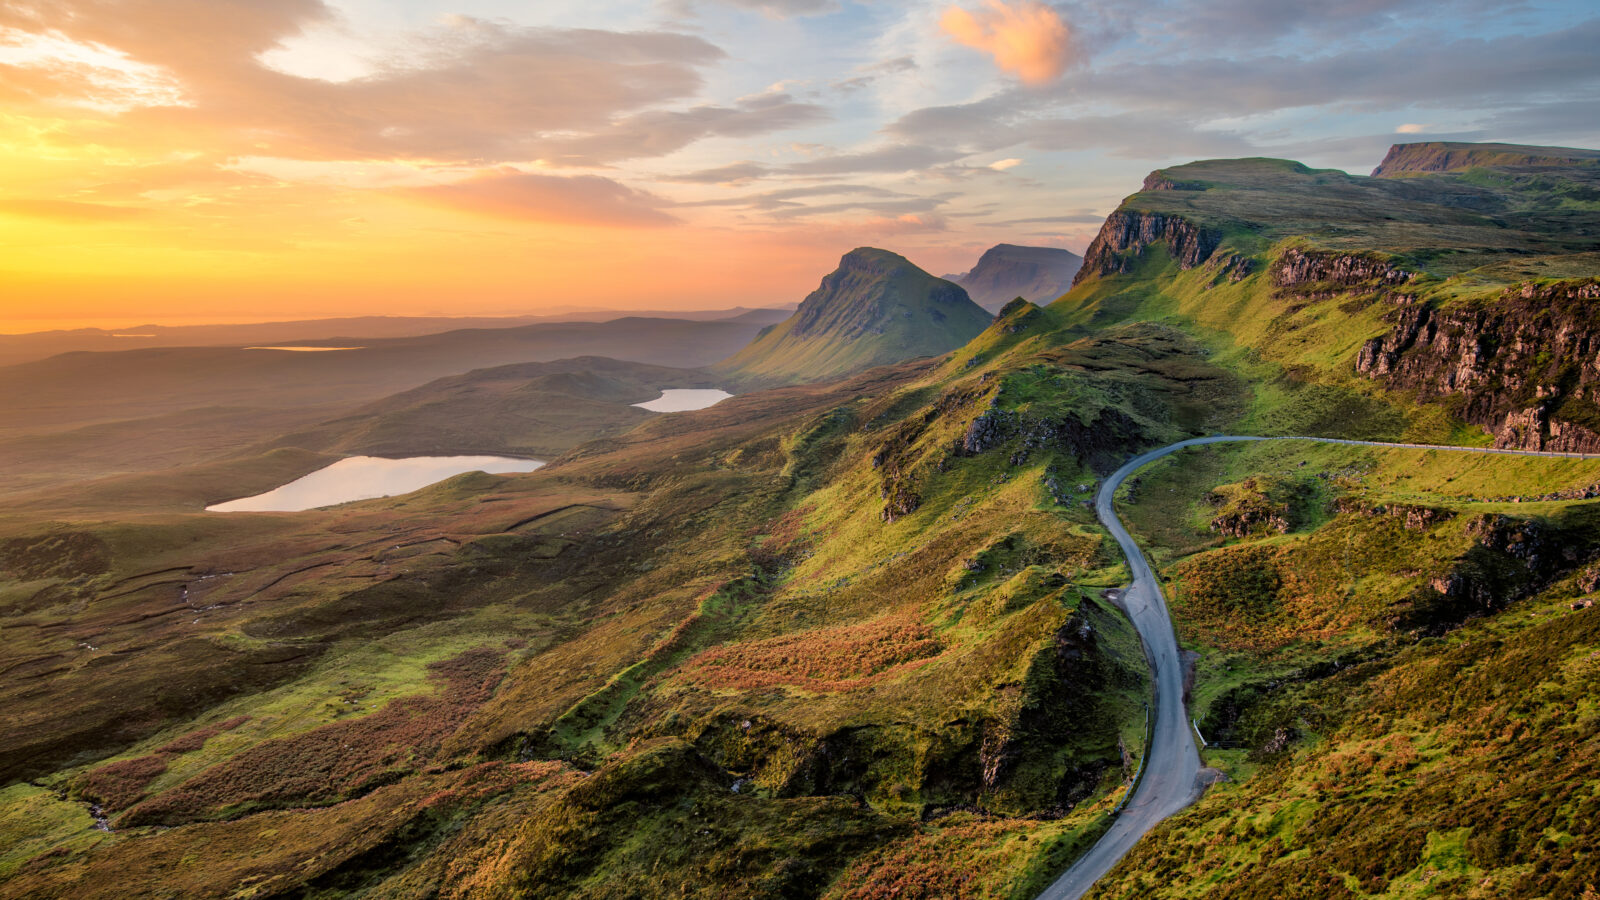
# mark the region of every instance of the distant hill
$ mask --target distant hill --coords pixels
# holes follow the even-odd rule
[[[75,352],[0,369],[0,394],[9,399],[0,409],[0,436],[169,414],[205,407],[233,406],[272,409],[323,407],[345,409],[425,384],[434,379],[486,367],[591,355],[667,367],[694,368],[722,359],[749,343],[762,329],[756,322],[710,321],[627,317],[604,323],[554,322],[508,328],[464,329],[433,335],[316,343],[355,346],[360,349],[324,352],[291,352],[230,347],[180,347],[98,352]]]
[[[692,321],[722,321],[764,325],[783,320],[793,308],[750,308],[742,306],[716,310],[638,311],[591,309],[567,309],[544,314],[513,317],[366,316],[252,323],[168,326],[149,324],[113,330],[88,328],[0,335],[0,366],[14,365],[75,351],[115,351],[169,347],[197,347],[269,345],[325,341],[360,344],[370,340],[419,337],[463,330],[505,329],[560,323],[602,323],[628,318],[653,318]]]
[[[1587,163],[1600,164],[1600,151],[1584,149],[1483,143],[1436,142],[1420,142],[1393,145],[1380,165],[1372,172],[1373,176],[1384,177],[1451,172],[1483,167],[1564,166]]]
[[[797,383],[823,380],[911,358],[943,354],[961,346],[985,329],[993,317],[972,301],[963,287],[931,275],[895,253],[873,248],[858,248],[845,255],[840,263],[800,305],[793,316],[763,331],[748,347],[713,368],[754,382]]]
[[[718,387],[716,379],[702,370],[673,368],[592,356],[487,368],[438,379],[420,387],[387,397],[309,430],[281,438],[275,446],[341,453],[401,457],[411,455],[506,454],[552,458],[587,440],[622,432],[656,415],[632,404],[656,399],[664,389]]]
[[[1017,297],[1042,304],[1051,302],[1068,290],[1083,261],[1082,257],[1065,249],[1023,246],[1001,243],[986,251],[971,271],[949,279],[965,288],[972,300],[990,312],[995,312]]]
[[[795,312],[793,306],[781,308],[772,307],[752,309],[712,320],[722,322],[729,322],[764,326],[779,323],[790,316]]]

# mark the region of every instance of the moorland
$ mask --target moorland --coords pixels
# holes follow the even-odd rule
[[[8,476],[0,528],[0,897],[1035,897],[1106,831],[1144,756],[1151,677],[1139,637],[1116,601],[1130,569],[1089,502],[1102,479],[1138,452],[1213,433],[1600,453],[1600,153],[1556,147],[1398,145],[1370,177],[1269,159],[1211,160],[1157,170],[1107,220],[1066,294],[1043,306],[1021,298],[967,325],[965,291],[884,251],[854,251],[793,316],[762,334],[758,323],[616,324],[546,339],[522,330],[362,341],[371,357],[208,347],[69,354],[0,369]],[[1202,761],[1221,777],[1198,802],[1150,832],[1089,897],[1576,897],[1600,884],[1595,842],[1600,638],[1600,461],[1275,441],[1190,448],[1151,464],[1124,485],[1116,509],[1153,563],[1189,670],[1187,700]],[[490,452],[548,459],[532,475],[465,474],[411,494],[297,513],[210,514],[204,505],[269,488],[356,453]],[[738,395],[701,411],[655,415],[633,407],[667,387],[727,387]],[[886,316],[937,340],[885,359]]]

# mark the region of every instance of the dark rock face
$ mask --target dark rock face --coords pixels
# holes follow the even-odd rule
[[[1443,309],[1412,304],[1396,311],[1392,332],[1366,342],[1357,357],[1355,370],[1395,388],[1413,392],[1421,399],[1450,399],[1462,418],[1493,433],[1496,447],[1575,452],[1600,452],[1600,320],[1593,303],[1600,298],[1600,278],[1544,284],[1530,283],[1506,291],[1498,302]]]
[[[1456,513],[1450,509],[1408,504],[1386,504],[1370,505],[1354,497],[1341,497],[1334,504],[1335,512],[1359,515],[1370,518],[1386,516],[1400,520],[1407,531],[1424,531],[1436,524],[1450,520]]]
[[[1214,254],[1205,264],[1207,270],[1216,273],[1216,280],[1224,278],[1231,282],[1237,283],[1252,274],[1255,269],[1255,260],[1250,257],[1235,253]]]
[[[1537,519],[1517,518],[1500,514],[1483,514],[1469,522],[1466,533],[1475,539],[1474,544],[1445,571],[1421,585],[1397,608],[1388,625],[1396,630],[1434,635],[1445,633],[1470,618],[1490,614],[1532,594],[1578,568],[1593,555],[1594,541],[1588,532]]]
[[[1197,191],[1206,189],[1206,185],[1202,182],[1173,180],[1164,170],[1156,170],[1146,177],[1141,187],[1141,191]]]
[[[985,252],[972,270],[954,280],[967,290],[974,302],[991,311],[999,310],[1014,299],[1019,298],[1039,303],[1048,303],[1067,291],[1084,259],[1065,249],[1000,244]]]
[[[1247,492],[1223,508],[1221,512],[1209,522],[1209,530],[1230,537],[1241,538],[1260,533],[1286,534],[1291,529],[1289,504],[1275,502],[1258,489],[1254,479],[1249,479],[1242,485]],[[1223,496],[1213,493],[1206,498],[1212,505],[1222,507],[1225,501]]]
[[[1309,285],[1323,285],[1349,287],[1362,285],[1389,286],[1403,284],[1415,278],[1415,274],[1373,255],[1313,251],[1291,248],[1278,257],[1270,269],[1270,276],[1274,285],[1280,288],[1297,288]]]
[[[963,437],[953,450],[955,456],[974,456],[1016,443],[1010,459],[1012,465],[1023,465],[1034,450],[1051,449],[1067,452],[1095,471],[1105,475],[1116,468],[1125,447],[1141,445],[1145,438],[1137,422],[1119,410],[1109,408],[1102,410],[1088,425],[1070,416],[1058,420],[1033,417],[991,407],[971,421]]]
[[[1142,255],[1145,249],[1152,244],[1163,241],[1167,243],[1169,252],[1183,270],[1191,269],[1205,262],[1215,250],[1220,238],[1179,216],[1148,212],[1134,212],[1118,210],[1109,217],[1085,253],[1084,262],[1073,283],[1078,283],[1093,275],[1119,274],[1130,271],[1132,260]]]
[[[936,404],[925,411],[922,416],[910,418],[900,424],[887,435],[873,456],[872,463],[881,480],[880,495],[886,502],[881,516],[885,522],[892,522],[915,511],[921,504],[916,467],[919,456],[916,444],[931,424],[940,418],[975,404],[984,391],[980,390],[948,391]]]

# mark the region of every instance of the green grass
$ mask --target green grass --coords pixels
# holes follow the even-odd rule
[[[0,882],[11,876],[28,861],[44,853],[72,854],[88,852],[101,842],[110,839],[110,835],[95,828],[86,804],[65,800],[55,791],[28,784],[14,784],[0,790],[0,849]]]

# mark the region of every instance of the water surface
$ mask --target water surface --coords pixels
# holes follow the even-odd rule
[[[359,456],[346,458],[266,493],[209,506],[206,510],[221,512],[248,511],[299,511],[353,501],[404,494],[466,472],[482,471],[494,474],[530,472],[544,465],[543,461],[490,456],[420,457],[398,459]]]
[[[664,389],[661,397],[651,401],[631,405],[655,412],[667,412],[690,411],[707,408],[734,395],[718,389]]]

